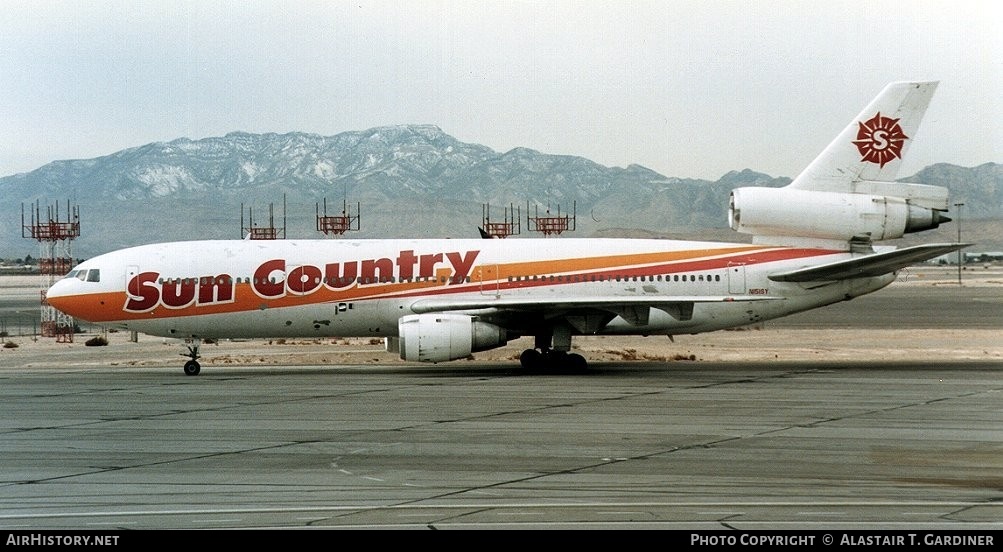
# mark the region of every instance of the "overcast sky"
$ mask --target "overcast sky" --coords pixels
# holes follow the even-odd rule
[[[661,1],[603,0],[553,1],[246,1],[20,1],[0,0],[0,176],[33,170],[53,160],[91,158],[151,142],[218,136],[237,130],[259,133],[300,131],[327,135],[393,124],[434,124],[461,141],[482,144],[502,152],[521,145],[546,153],[582,156],[608,166],[642,165],[668,176],[717,179],[729,170],[749,168],[775,176],[794,176],[891,80],[940,80],[940,85],[903,167],[903,177],[937,161],[967,166],[1003,161],[1003,3],[993,0]]]

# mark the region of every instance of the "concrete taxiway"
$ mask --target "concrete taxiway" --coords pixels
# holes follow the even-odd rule
[[[1003,365],[999,362],[799,362],[601,363],[582,375],[523,376],[512,366],[469,364],[462,367],[234,367],[190,378],[158,368],[91,368],[2,375],[0,529],[81,528],[403,527],[430,528],[533,527],[799,528],[1000,528],[1003,517]]]
[[[274,365],[265,344],[230,343],[205,351],[208,358],[199,377],[182,376],[178,346],[141,338],[139,345],[120,340],[101,348],[31,344],[0,352],[0,524],[3,530],[73,529],[412,528],[927,529],[1003,529],[1003,328],[987,313],[978,327],[957,329],[955,321],[1000,307],[1000,287],[981,287],[948,301],[948,290],[904,289],[841,304],[835,330],[793,319],[789,325],[656,341],[668,351],[693,352],[693,359],[655,358],[637,342],[619,338],[591,344],[591,369],[580,373],[527,375],[505,356],[429,366],[388,361],[378,346],[355,346],[336,362],[290,361],[296,354],[284,351]],[[871,297],[884,302],[881,316],[911,316],[914,325],[898,331],[873,326]],[[163,359],[144,365],[130,347]]]

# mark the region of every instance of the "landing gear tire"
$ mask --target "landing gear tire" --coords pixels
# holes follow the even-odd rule
[[[520,362],[523,368],[532,371],[563,372],[578,372],[586,370],[588,365],[586,359],[581,355],[574,353],[569,354],[562,351],[549,350],[541,351],[534,349],[527,349],[520,355]]]
[[[566,356],[563,363],[567,370],[574,372],[578,372],[586,370],[588,366],[587,360],[581,355],[575,353],[571,353]]]
[[[200,374],[200,365],[196,359],[200,358],[199,350],[201,343],[201,339],[197,338],[192,340],[192,345],[187,345],[188,353],[182,353],[182,356],[187,356],[190,360],[185,363],[184,368],[184,373],[189,376],[194,376]]]
[[[184,373],[189,376],[194,376],[200,374],[200,365],[196,360],[191,360],[186,362],[184,366]]]
[[[541,369],[544,365],[544,358],[542,353],[535,349],[526,349],[520,356],[520,362],[523,368],[534,371]]]

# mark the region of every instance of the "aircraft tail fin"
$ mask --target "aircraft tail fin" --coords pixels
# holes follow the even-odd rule
[[[877,181],[889,182],[895,180],[904,155],[914,137],[939,82],[927,82],[894,82],[886,86],[882,91],[823,151],[788,187],[796,189],[838,192],[852,192],[854,182]]]
[[[949,192],[945,187],[895,181],[904,154],[916,133],[938,82],[892,82],[864,109],[791,184],[782,188],[745,187],[733,189],[728,213],[730,226],[736,231],[753,235],[755,243],[826,247],[850,250],[853,242],[895,239],[909,233],[932,229],[948,221]]]

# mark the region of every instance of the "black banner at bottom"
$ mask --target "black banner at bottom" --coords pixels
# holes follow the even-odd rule
[[[621,547],[635,537],[650,545],[653,531],[657,533],[657,544],[695,548],[736,547],[802,548],[919,547],[964,547],[987,548],[1003,543],[1003,534],[996,529],[950,530],[760,530],[752,531],[730,530],[697,530],[661,529],[657,523],[628,529],[608,525],[556,526],[552,529],[536,525],[528,529],[517,525],[493,526],[465,526],[461,525],[376,527],[359,526],[345,527],[270,529],[144,530],[119,531],[114,529],[89,531],[70,530],[0,531],[0,549],[24,549],[37,547],[108,548],[142,546],[213,545],[284,546],[313,543],[321,538],[327,545],[334,542],[320,533],[344,530],[361,530],[395,539],[401,538],[400,530],[423,532],[429,543],[466,545],[472,542],[483,546],[483,532],[492,532],[491,545],[538,544],[557,541],[566,544],[580,544],[592,547],[605,545]],[[409,541],[405,544],[410,547],[421,542]]]

